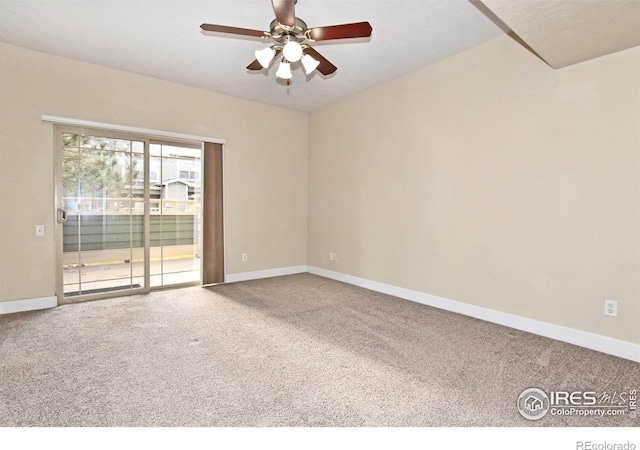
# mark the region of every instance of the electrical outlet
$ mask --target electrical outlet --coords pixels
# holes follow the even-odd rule
[[[248,254],[246,253],[242,253],[241,258],[242,262],[247,262],[248,260]]]
[[[608,316],[618,317],[617,316],[617,312],[618,306],[617,301],[609,300],[605,300],[604,303],[604,314]]]
[[[337,261],[337,254],[334,252],[329,252],[329,260],[332,261]]]

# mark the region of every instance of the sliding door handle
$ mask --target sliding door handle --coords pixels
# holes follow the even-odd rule
[[[67,211],[62,208],[58,208],[57,211],[57,221],[58,223],[62,223],[66,222],[67,218]]]

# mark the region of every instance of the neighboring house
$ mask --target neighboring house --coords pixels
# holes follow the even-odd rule
[[[160,200],[168,200],[163,206],[164,211],[171,211],[184,212],[188,210],[187,203],[179,203],[183,201],[196,199],[201,187],[200,176],[200,161],[179,159],[174,157],[164,157],[150,159],[149,183],[151,206],[151,212],[157,212],[160,208]],[[144,194],[144,184],[140,176],[133,181],[132,197],[142,198]],[[124,174],[126,170],[125,165],[119,165],[122,169]]]
[[[187,205],[183,200],[193,200],[195,195],[200,192],[200,180],[196,181],[186,180],[182,178],[176,178],[164,181],[155,185],[161,188],[160,198],[163,200],[170,200],[164,203],[164,211],[171,210],[179,212],[183,212],[187,211]],[[176,201],[175,203],[170,201]]]

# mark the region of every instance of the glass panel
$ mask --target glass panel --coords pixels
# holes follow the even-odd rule
[[[145,189],[149,188],[149,209],[150,249],[149,274],[151,287],[200,281],[201,227],[201,149],[155,143],[149,145],[149,179],[145,181],[145,142],[79,134],[63,133],[63,189],[61,206],[67,210],[68,221],[63,225],[63,277],[65,298],[108,292],[118,292],[145,287]]]
[[[162,156],[162,145],[152,143],[149,147],[150,155],[151,156]]]
[[[132,154],[132,148],[144,147],[144,143],[120,139],[115,139],[64,133],[63,138],[63,184],[62,207],[66,209],[68,219],[63,225],[63,290],[65,297],[71,297],[139,288],[144,287],[144,209],[143,154]]]
[[[132,152],[135,153],[143,154],[144,152],[144,142],[134,141],[132,143]]]
[[[163,286],[191,282],[200,281],[200,233],[201,215],[200,160],[201,150],[177,146],[152,144],[150,163],[151,201],[151,286]]]

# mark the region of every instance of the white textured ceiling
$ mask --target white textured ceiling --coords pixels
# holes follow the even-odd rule
[[[560,68],[640,45],[640,1],[636,0],[581,1],[555,0],[483,0],[484,4],[524,41],[532,49],[553,68]]]
[[[210,23],[267,31],[274,16],[271,0],[62,0],[37,1],[23,0],[0,0],[0,42],[136,73],[295,110],[311,111],[403,74],[491,40],[512,29],[532,49],[553,67],[561,67],[631,47],[640,45],[640,0],[485,0],[481,3],[476,0],[298,0],[295,14],[312,27],[369,21],[374,29],[371,38],[314,43],[313,47],[339,68],[335,74],[325,77],[316,72],[306,77],[300,67],[295,71],[291,85],[287,86],[275,77],[276,63],[268,71],[250,72],[245,67],[255,59],[254,52],[267,46],[267,42],[252,38],[238,38],[223,34],[201,32],[199,24]]]
[[[184,1],[144,0],[106,0],[10,1],[0,0],[0,41],[39,51],[150,76],[296,110],[310,111],[390,79],[500,36],[505,33],[468,0],[298,0],[295,14],[312,27],[363,21],[369,21],[373,28],[372,38],[315,43],[314,48],[338,67],[338,72],[326,78],[316,72],[307,78],[301,68],[295,69],[291,85],[286,87],[275,77],[276,63],[267,71],[251,73],[245,67],[255,59],[254,51],[266,47],[266,43],[258,39],[231,37],[227,35],[202,32],[199,27],[203,22],[268,31],[274,14],[270,0],[212,0]]]

